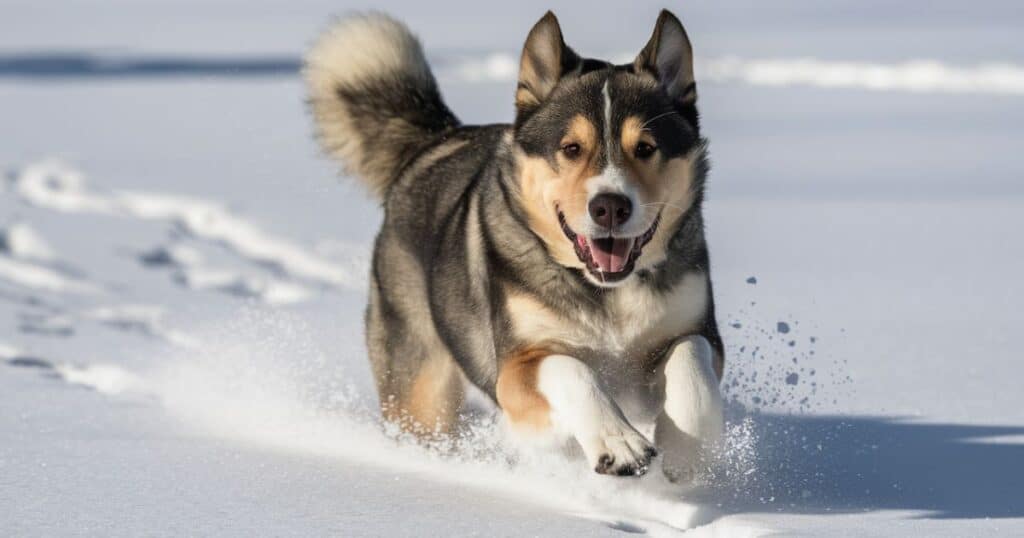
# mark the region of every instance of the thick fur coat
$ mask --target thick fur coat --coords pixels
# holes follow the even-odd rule
[[[379,13],[345,18],[323,35],[307,55],[304,72],[318,136],[324,148],[381,200],[385,219],[375,243],[366,323],[368,349],[385,417],[422,436],[444,435],[457,428],[466,382],[476,386],[498,403],[513,433],[552,435],[574,440],[597,473],[642,475],[659,450],[670,478],[691,476],[723,428],[718,382],[723,368],[723,348],[716,324],[702,209],[708,167],[697,112],[690,43],[678,19],[666,11],[659,17],[653,35],[632,64],[618,65],[581,57],[565,44],[556,18],[549,12],[530,31],[523,51],[512,125],[462,126],[444,102],[418,41],[401,23]],[[653,441],[638,432],[640,424],[654,424]]]

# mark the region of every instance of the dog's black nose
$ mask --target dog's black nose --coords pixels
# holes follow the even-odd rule
[[[622,225],[630,218],[632,211],[632,204],[630,199],[624,195],[612,193],[601,193],[591,199],[588,205],[589,213],[595,223],[602,227],[612,229]]]

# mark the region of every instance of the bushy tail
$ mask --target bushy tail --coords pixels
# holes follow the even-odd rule
[[[305,56],[303,72],[319,140],[326,152],[341,162],[347,172],[360,176],[375,195],[381,197],[396,177],[403,164],[438,133],[458,125],[458,121],[444,103],[418,40],[403,24],[383,14],[372,13],[345,17],[323,34]]]

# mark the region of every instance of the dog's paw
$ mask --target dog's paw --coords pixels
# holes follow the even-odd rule
[[[674,483],[690,483],[694,481],[700,469],[704,466],[707,455],[707,448],[701,439],[678,430],[666,417],[661,416],[658,422],[654,439],[663,450],[661,465],[664,474],[668,480]]]
[[[686,484],[693,483],[698,473],[698,467],[691,462],[685,461],[676,461],[662,460],[662,470],[665,477],[672,483]]]
[[[620,476],[642,476],[648,471],[652,460],[658,453],[657,449],[638,432],[628,425],[620,425],[590,440],[589,447],[584,447],[590,462],[596,473]]]

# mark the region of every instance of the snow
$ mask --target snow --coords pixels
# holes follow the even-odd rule
[[[164,308],[159,306],[140,304],[126,304],[120,305],[100,306],[85,312],[85,317],[94,320],[121,330],[138,332],[150,337],[161,339],[180,347],[189,348],[194,348],[199,345],[188,335],[182,332],[166,329],[163,320],[165,312]]]
[[[722,58],[705,63],[707,77],[716,82],[740,81],[753,85],[779,86],[804,85],[832,88],[859,88],[880,91],[890,91],[997,94],[1024,95],[1024,67],[1007,63],[994,63],[968,67],[952,66],[936,60],[920,60],[895,64],[864,62],[831,62],[812,58],[747,60],[739,58]]]
[[[9,360],[15,358],[19,353],[17,349],[7,344],[0,342],[0,359],[5,360]]]
[[[0,251],[11,257],[42,261],[50,261],[55,257],[52,248],[29,226],[23,223],[14,223],[4,229],[0,229]]]
[[[0,256],[0,278],[22,287],[61,292],[65,291],[81,293],[89,293],[95,291],[94,287],[88,284],[77,281],[49,268],[31,263]]]
[[[66,364],[54,366],[54,369],[61,379],[72,385],[79,385],[87,387],[106,395],[116,395],[121,394],[139,385],[139,379],[115,365],[95,364],[80,367]]]
[[[267,277],[251,277],[239,274],[234,271],[204,268],[185,268],[177,272],[174,278],[189,288],[201,290],[206,289],[213,289],[243,297],[253,297],[269,304],[279,305],[302,302],[310,298],[312,292],[307,288],[299,284],[275,280]]]
[[[727,349],[728,435],[705,486],[673,487],[654,474],[636,482],[600,476],[564,456],[543,451],[513,452],[500,424],[483,404],[469,434],[439,451],[417,447],[378,424],[361,331],[369,248],[381,215],[373,203],[316,153],[296,73],[298,54],[341,6],[319,1],[297,4],[104,1],[102,6],[70,4],[58,15],[31,2],[11,2],[0,9],[13,22],[0,39],[0,98],[6,103],[0,164],[8,173],[0,182],[0,481],[0,535],[617,535],[627,532],[708,535],[982,535],[1023,533],[1024,411],[1017,330],[1021,325],[1024,210],[1021,87],[1020,10],[1007,1],[970,13],[957,2],[936,2],[929,10],[875,3],[695,3],[678,9],[697,46],[703,121],[714,161],[707,205],[716,299]],[[387,9],[410,21],[425,42],[450,105],[468,122],[508,121],[517,48],[529,25],[549,6],[522,1],[474,10],[403,3]],[[570,42],[586,53],[628,58],[629,45],[641,46],[659,7],[651,2],[616,14],[556,5]],[[10,60],[64,52],[94,59],[101,68],[46,76],[16,72]],[[138,68],[169,57],[175,70],[155,76]]]
[[[16,189],[26,201],[39,207],[65,212],[76,213],[87,212],[131,217],[139,219],[169,221],[195,237],[219,243],[256,262],[273,266],[293,275],[335,286],[353,286],[349,273],[290,242],[267,235],[250,222],[235,216],[217,204],[209,201],[161,193],[123,191],[105,195],[88,191],[83,177],[74,170],[66,170],[62,164],[44,162],[28,166],[15,180]]]

